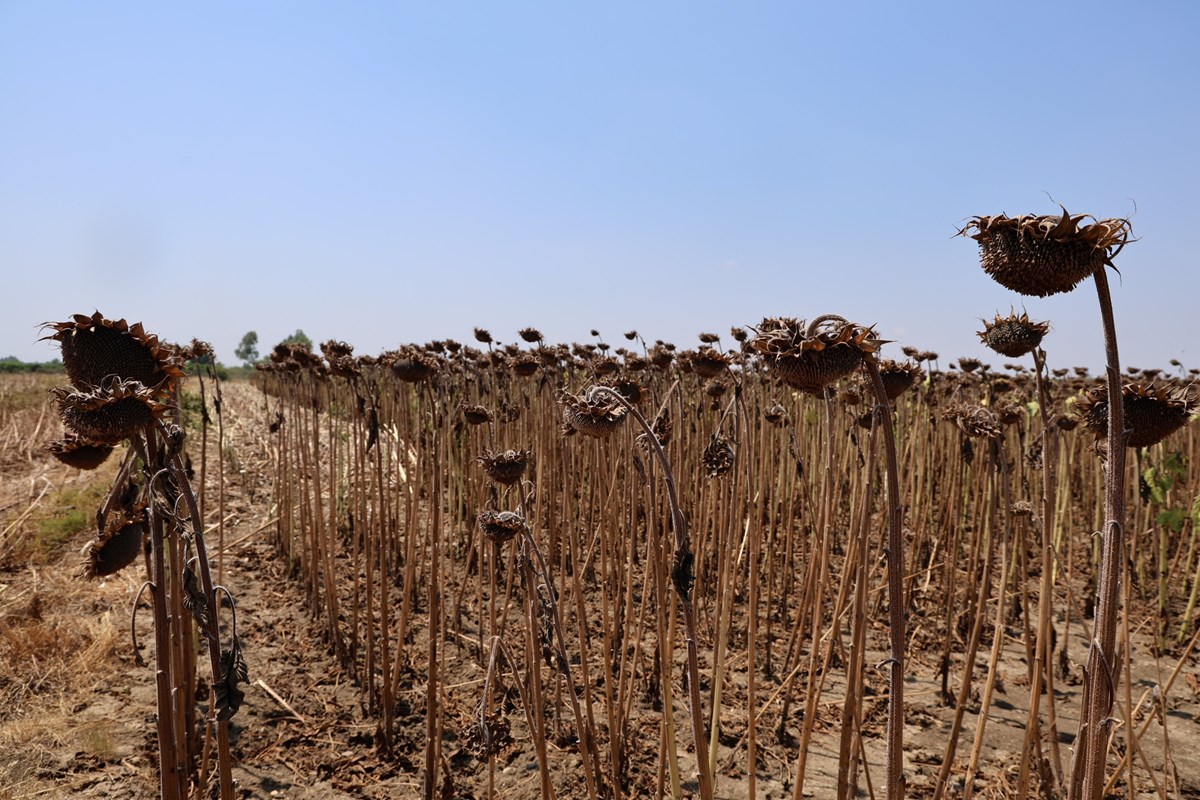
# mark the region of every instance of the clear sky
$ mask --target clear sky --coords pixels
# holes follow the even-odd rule
[[[1090,281],[1069,295],[1023,299],[992,282],[979,267],[975,243],[951,235],[973,214],[1074,212],[1132,217],[1138,240],[1120,255],[1113,287],[1123,363],[1136,366],[1200,365],[1195,312],[1200,294],[1196,236],[1200,233],[1200,2],[1010,4],[913,2],[354,2],[70,3],[8,0],[0,7],[0,354],[44,361],[58,352],[39,338],[38,323],[92,310],[137,321],[169,340],[208,339],[226,363],[244,332],[257,330],[263,351],[299,327],[317,342],[336,337],[371,355],[410,341],[470,337],[474,325],[512,342],[519,327],[536,326],[554,341],[588,340],[592,327],[619,345],[626,329],[694,347],[697,333],[756,323],[764,316],[837,314],[876,326],[882,337],[956,357],[989,355],[979,343],[980,318],[1015,308],[1054,325],[1045,343],[1052,366],[1101,365],[1103,355],[1095,293]]]

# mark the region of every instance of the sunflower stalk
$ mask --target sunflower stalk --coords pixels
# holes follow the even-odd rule
[[[675,546],[672,558],[671,578],[677,594],[684,619],[687,660],[688,691],[697,761],[700,795],[701,800],[712,800],[714,793],[709,761],[705,756],[705,726],[700,690],[696,619],[691,596],[694,557],[687,521],[680,507],[671,465],[653,429],[638,409],[615,390],[601,385],[593,385],[587,394],[604,394],[623,406],[634,418],[643,429],[648,444],[662,468],[671,512],[672,528],[675,535]]]
[[[899,487],[899,471],[894,428],[888,398],[876,359],[873,355],[866,355],[864,360],[875,396],[874,422],[882,425],[887,475],[887,515],[888,525],[886,555],[888,595],[890,656],[885,663],[890,664],[890,689],[888,707],[886,797],[890,800],[900,800],[904,795],[904,780],[902,772],[904,710],[903,706],[906,608],[903,587],[903,562],[902,509]]]
[[[1107,460],[1105,470],[1105,521],[1103,530],[1095,629],[1088,655],[1083,710],[1080,717],[1071,800],[1099,800],[1103,788],[1107,747],[1113,720],[1110,715],[1119,674],[1115,664],[1118,605],[1124,544],[1126,448],[1127,434],[1124,418],[1124,403],[1116,400],[1123,397],[1115,323],[1106,272],[1103,265],[1093,272],[1099,302],[1105,343],[1108,397],[1107,412]]]
[[[203,526],[196,497],[187,478],[180,455],[173,454],[167,464],[185,502],[192,524],[191,536],[196,552],[203,596],[209,611],[204,619],[207,629],[203,634],[208,646],[214,699],[217,685],[221,683],[223,670],[221,661],[220,634],[216,613],[217,605],[215,588],[203,530]],[[213,701],[209,714],[209,726],[215,721],[217,733],[217,755],[221,800],[233,800],[232,765],[230,751],[229,720],[218,715],[217,703]]]

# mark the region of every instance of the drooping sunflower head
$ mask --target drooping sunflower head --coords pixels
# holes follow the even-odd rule
[[[1096,219],[1086,215],[1072,215],[1063,208],[1061,215],[1024,215],[1012,218],[1003,214],[973,217],[958,233],[976,240],[979,245],[983,269],[1002,286],[1025,295],[1043,297],[1069,291],[1098,269],[1112,263],[1112,258],[1131,238],[1131,228],[1128,219]]]
[[[522,532],[528,529],[526,521],[519,513],[508,511],[497,512],[490,510],[479,512],[477,519],[478,527],[485,537],[497,544],[502,544],[512,539]]]
[[[888,359],[880,363],[879,368],[886,395],[889,400],[894,400],[925,377],[924,370],[917,364],[910,361],[900,362]]]
[[[110,445],[91,442],[72,433],[68,433],[63,439],[57,440],[46,445],[46,450],[62,463],[80,470],[92,470],[97,468],[112,454],[114,447]]]
[[[492,412],[484,406],[475,404],[469,404],[464,402],[459,404],[459,409],[465,421],[471,425],[480,425],[491,422],[493,418]]]
[[[732,468],[735,458],[735,452],[731,443],[723,436],[719,434],[714,434],[702,454],[702,462],[707,478],[718,478],[727,474]]]
[[[74,315],[71,320],[46,325],[55,332],[46,337],[60,343],[64,367],[72,385],[79,391],[87,391],[113,381],[134,381],[153,390],[160,395],[167,393],[184,374],[182,367],[183,359],[175,349],[159,341],[158,337],[145,332],[140,322],[131,326],[123,319],[110,321],[97,311],[92,315]]]
[[[93,579],[112,575],[133,562],[142,551],[145,531],[145,507],[141,506],[131,510],[124,511],[110,519],[104,531],[99,532],[84,548],[84,560],[80,572],[83,577]]]
[[[1129,432],[1127,447],[1139,448],[1156,444],[1184,426],[1197,410],[1198,404],[1195,398],[1180,390],[1167,386],[1134,383],[1122,386],[1124,421],[1125,427]],[[1106,439],[1108,427],[1108,393],[1106,385],[1092,388],[1075,406],[1079,419],[1098,440]]]
[[[385,355],[395,377],[403,382],[412,383],[419,383],[430,379],[438,372],[440,361],[436,355],[415,347],[405,347],[400,350]]]
[[[958,366],[959,370],[965,373],[969,373],[985,368],[982,362],[978,359],[967,357],[963,357],[958,360]]]
[[[674,346],[666,343],[658,342],[648,352],[650,363],[656,368],[660,370],[666,370],[671,366],[675,358]]]
[[[565,437],[578,432],[594,438],[605,438],[617,430],[626,419],[627,408],[607,390],[602,390],[598,387],[591,387],[583,396],[576,396],[564,391],[558,392],[556,398],[562,407],[564,424],[562,432]]]
[[[483,454],[476,459],[484,468],[485,472],[492,480],[504,485],[511,485],[519,481],[524,474],[527,467],[532,460],[533,454],[530,450],[515,450],[511,449],[498,453],[494,453],[486,449]]]
[[[673,419],[669,405],[663,405],[651,424],[652,431],[660,446],[664,448],[669,444],[673,433]],[[640,448],[649,453],[652,448],[645,432],[636,437],[635,442]]]
[[[630,376],[610,376],[602,381],[602,385],[607,386],[617,392],[630,403],[636,406],[641,403],[645,395],[645,391],[641,385]]]
[[[786,408],[778,402],[775,402],[764,411],[764,417],[768,423],[779,428],[786,425],[790,422]]]
[[[1000,436],[1002,432],[1001,421],[988,407],[965,403],[953,403],[945,408],[942,412],[942,418],[952,421],[959,429],[969,437],[991,439]]]
[[[330,374],[347,378],[352,378],[361,375],[361,367],[358,360],[353,355],[353,346],[345,342],[331,339],[321,344],[320,349],[326,360]]]
[[[708,346],[702,346],[697,351],[688,354],[688,361],[693,372],[704,378],[713,378],[725,373],[733,359],[728,355]]]
[[[157,400],[155,391],[135,381],[110,381],[88,392],[57,388],[52,391],[59,404],[60,414],[66,427],[77,436],[93,444],[115,445],[144,431],[165,414],[169,407]]]
[[[819,392],[826,386],[849,374],[867,357],[872,357],[883,343],[870,328],[851,323],[837,317],[819,317],[807,326],[802,319],[782,317],[763,319],[750,346],[765,359],[770,369],[788,385],[806,392]]]
[[[516,355],[509,358],[509,364],[512,370],[517,376],[524,377],[530,377],[537,373],[541,363],[535,355],[529,352],[523,351]]]
[[[1031,352],[1040,345],[1044,336],[1049,330],[1049,322],[1032,322],[1026,312],[1018,316],[1012,312],[1007,318],[997,314],[992,322],[984,321],[985,329],[977,334],[986,346],[998,353],[1013,358],[1021,357]]]

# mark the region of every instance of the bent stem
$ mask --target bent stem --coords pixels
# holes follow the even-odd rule
[[[1114,721],[1110,715],[1118,678],[1115,663],[1115,650],[1125,510],[1126,439],[1118,348],[1110,293],[1105,269],[1102,265],[1093,274],[1097,290],[1105,342],[1108,400],[1107,439],[1107,462],[1105,470],[1105,523],[1103,531],[1095,630],[1087,661],[1084,706],[1080,718],[1071,797],[1075,800],[1099,800],[1104,783],[1105,759],[1110,729]]]
[[[694,561],[687,521],[680,508],[671,466],[653,429],[638,409],[624,397],[609,387],[597,385],[590,388],[589,392],[601,393],[619,402],[637,421],[646,435],[646,440],[663,470],[675,539],[671,577],[684,615],[689,700],[699,776],[700,800],[713,800],[713,786],[709,763],[704,752],[705,733],[699,683],[699,666],[695,614],[691,598],[692,568]]]
[[[886,662],[891,666],[888,710],[886,796],[890,800],[898,800],[903,797],[904,787],[902,768],[904,711],[903,703],[905,638],[905,604],[903,588],[903,568],[902,509],[899,493],[899,473],[893,421],[886,392],[876,360],[873,356],[865,355],[864,359],[876,400],[874,411],[875,421],[883,425],[887,475],[888,540],[885,552],[887,559],[890,655]]]

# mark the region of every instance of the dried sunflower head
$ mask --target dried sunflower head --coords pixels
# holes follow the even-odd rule
[[[924,378],[924,370],[914,362],[898,362],[887,358],[879,366],[880,374],[888,400],[894,400],[914,385],[919,380]]]
[[[865,356],[872,357],[883,343],[871,329],[833,317],[820,317],[807,326],[799,318],[765,318],[756,330],[757,334],[751,343],[752,349],[762,355],[773,372],[794,388],[809,392],[818,392],[826,386],[847,375],[859,365]]]
[[[533,456],[532,452],[528,450],[515,450],[511,449],[498,453],[493,453],[489,450],[485,450],[483,454],[476,459],[483,466],[486,473],[492,480],[504,485],[511,485],[519,481],[522,477]]]
[[[529,377],[533,375],[538,371],[540,364],[539,360],[533,354],[526,352],[523,352],[511,358],[509,363],[512,370],[515,374],[521,377]]]
[[[942,412],[942,418],[953,421],[958,428],[969,437],[994,439],[1002,434],[1002,430],[1000,421],[991,410],[983,406],[964,403],[954,403],[945,408]]]
[[[564,428],[562,432],[565,437],[577,432],[596,438],[604,438],[613,433],[626,420],[627,408],[606,391],[600,391],[598,387],[592,387],[582,396],[576,396],[564,391],[559,391],[555,397],[563,409]]]
[[[145,516],[144,505],[129,512],[124,512],[111,518],[106,528],[85,546],[84,551],[85,558],[79,574],[90,579],[111,575],[132,563],[142,551],[145,528]]]
[[[405,347],[400,350],[385,355],[395,377],[404,382],[417,383],[425,381],[431,378],[437,373],[439,366],[439,361],[436,355],[421,350],[414,347]]]
[[[630,372],[638,372],[645,371],[650,365],[648,360],[641,356],[629,352],[625,357],[625,369]]]
[[[689,363],[692,371],[704,378],[714,378],[725,372],[732,360],[729,356],[710,347],[702,347],[693,353],[689,354]]]
[[[61,417],[66,427],[77,436],[94,444],[115,445],[147,429],[167,411],[168,407],[157,400],[154,391],[135,381],[110,381],[105,385],[86,392],[57,388],[52,391],[59,404]]]
[[[1140,384],[1127,384],[1122,387],[1124,419],[1125,428],[1129,431],[1127,446],[1137,448],[1150,446],[1159,442],[1185,425],[1197,408],[1197,401],[1189,395],[1171,387]],[[1080,420],[1098,440],[1106,439],[1108,427],[1108,394],[1106,385],[1092,389],[1075,406]]]
[[[532,327],[527,327],[520,330],[518,333],[521,339],[528,343],[537,343],[542,341],[543,337],[540,331]]]
[[[967,357],[963,357],[958,360],[958,368],[965,373],[970,373],[983,367],[983,363],[978,359]]]
[[[725,395],[729,387],[726,383],[718,379],[713,379],[706,382],[704,389],[704,393],[709,397],[715,400],[720,398]]]
[[[528,530],[528,526],[524,518],[519,513],[508,511],[499,512],[488,510],[478,513],[477,523],[482,534],[490,540],[498,544],[502,544],[512,539],[522,532]]]
[[[650,363],[656,368],[660,370],[665,370],[669,368],[674,361],[675,355],[672,347],[670,347],[663,343],[656,343],[648,352]]]
[[[183,360],[178,351],[159,341],[158,337],[145,332],[140,322],[131,326],[123,319],[112,321],[97,311],[91,316],[75,315],[70,321],[47,324],[54,332],[47,337],[60,343],[64,367],[73,386],[80,391],[87,391],[113,381],[135,381],[159,394],[168,392],[184,374],[182,367]]]
[[[722,477],[730,471],[735,459],[735,453],[731,444],[725,437],[715,433],[702,454],[702,462],[706,475],[710,478]]]
[[[599,376],[616,375],[620,370],[620,363],[616,358],[609,356],[596,356],[591,359],[590,366],[595,375]]]
[[[482,405],[468,404],[464,402],[459,404],[459,409],[465,421],[471,425],[481,425],[492,421],[492,415],[491,411]]]
[[[1012,425],[1017,423],[1024,419],[1025,414],[1021,406],[1011,402],[1005,402],[997,405],[995,413],[1003,425]]]
[[[634,405],[638,405],[641,401],[644,395],[644,391],[640,384],[631,378],[623,377],[611,377],[603,380],[603,385],[607,386],[617,392],[629,402]]]
[[[660,446],[665,448],[671,440],[673,429],[673,419],[669,405],[664,405],[651,423],[651,429]],[[650,452],[651,446],[644,432],[636,437],[635,443],[645,451]]]
[[[786,408],[776,401],[764,411],[764,416],[768,423],[775,426],[783,426],[788,424],[789,420],[788,414]]]
[[[997,314],[992,322],[984,321],[985,329],[977,333],[985,345],[997,353],[1014,358],[1023,356],[1031,352],[1040,345],[1042,339],[1049,329],[1049,322],[1032,322],[1025,312],[1018,317],[1014,312],[1008,316],[1003,318]]]
[[[343,377],[354,377],[362,373],[358,362],[353,356],[353,346],[341,341],[331,339],[321,344],[320,349],[324,356],[331,374]]]
[[[111,445],[94,443],[68,432],[63,439],[57,440],[46,445],[46,450],[64,464],[82,470],[92,470],[98,468],[111,454],[115,448]]]
[[[501,708],[495,708],[490,714],[481,714],[467,729],[464,735],[464,747],[478,759],[488,759],[501,754],[514,744],[509,723]]]
[[[983,269],[1002,286],[1022,294],[1043,297],[1071,290],[1096,270],[1112,263],[1112,258],[1132,238],[1130,225],[1127,219],[1096,219],[1086,215],[1071,215],[1063,208],[1061,215],[1024,215],[1013,218],[1003,215],[973,217],[958,233],[978,241]]]

